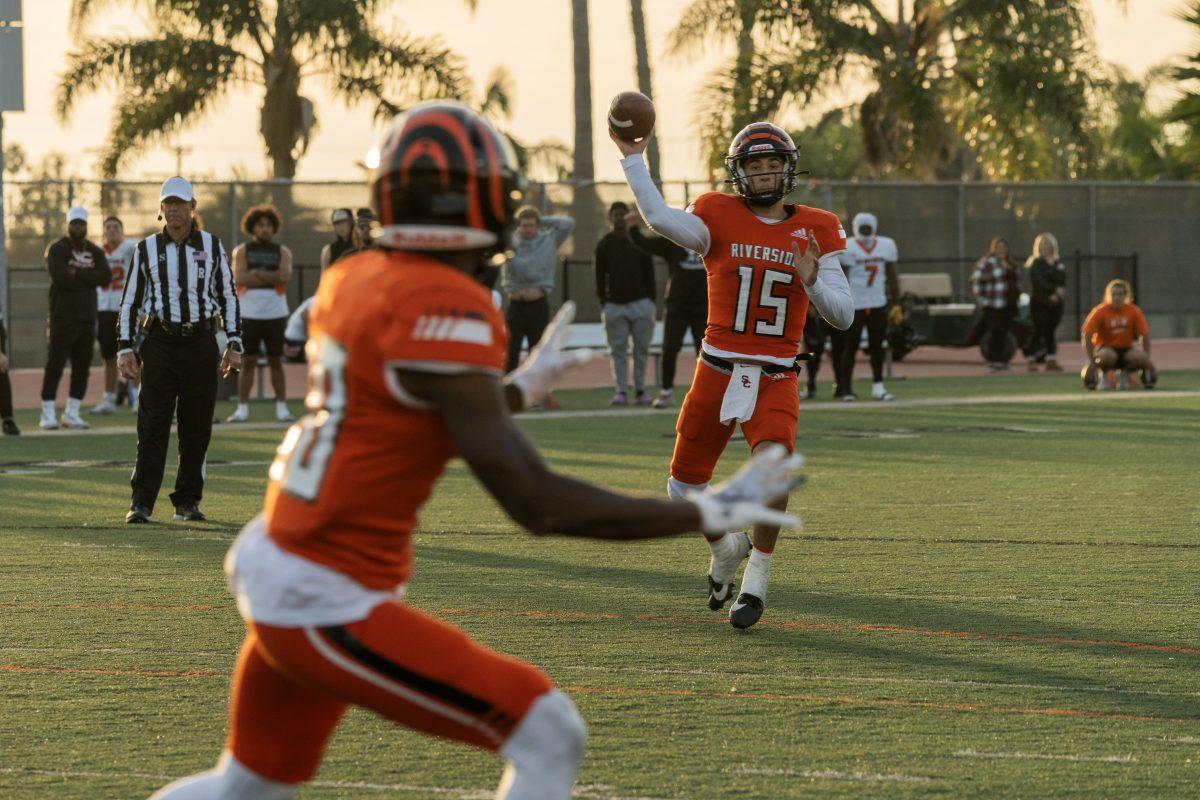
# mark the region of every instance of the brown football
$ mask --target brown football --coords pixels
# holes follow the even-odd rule
[[[621,139],[627,142],[637,142],[651,133],[655,122],[655,111],[652,101],[645,95],[636,91],[625,91],[615,96],[608,110],[608,124],[610,129]]]

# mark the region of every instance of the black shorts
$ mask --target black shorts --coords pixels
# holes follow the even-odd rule
[[[98,317],[97,339],[99,343],[101,357],[106,360],[115,358],[118,350],[118,340],[117,331],[119,312],[99,311]]]
[[[242,319],[242,330],[243,344],[246,355],[254,357],[261,355],[261,346],[265,343],[267,357],[281,357],[284,349],[284,335],[288,318],[281,317],[273,319]]]
[[[1111,348],[1116,354],[1117,358],[1115,366],[1115,369],[1122,370],[1126,369],[1126,357],[1128,353],[1132,348]]]

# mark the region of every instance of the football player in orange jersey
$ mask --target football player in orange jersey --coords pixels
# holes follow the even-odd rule
[[[510,147],[484,119],[460,104],[442,101],[417,106],[395,122],[385,139],[370,189],[380,225],[376,248],[341,259],[325,272],[310,312],[308,414],[290,429],[271,468],[264,512],[245,527],[226,558],[226,571],[248,629],[232,681],[229,738],[217,767],[161,789],[155,800],[287,800],[317,772],[326,743],[349,705],[364,707],[415,730],[492,750],[508,761],[497,796],[503,800],[566,800],[584,752],[585,728],[572,702],[538,668],[483,647],[453,626],[406,606],[401,599],[411,568],[411,530],[446,461],[458,454],[511,517],[534,533],[628,541],[698,531],[713,535],[755,523],[794,524],[796,520],[770,507],[795,486],[799,459],[781,448],[759,453],[730,481],[675,501],[616,494],[551,471],[509,415],[544,397],[557,377],[581,360],[561,351],[574,306],[563,307],[523,365],[504,378],[506,334],[502,317],[476,276],[506,237],[518,177]]]
[[[774,124],[761,122],[748,125],[733,138],[725,162],[735,194],[712,192],[700,196],[686,211],[669,208],[650,178],[642,156],[651,136],[631,144],[610,133],[624,157],[621,163],[644,218],[653,230],[702,257],[707,274],[708,320],[694,379],[680,412],[668,486],[671,498],[704,490],[738,422],[754,454],[774,445],[793,450],[798,412],[798,355],[809,303],[836,329],[845,330],[853,320],[853,297],[837,256],[846,247],[845,234],[836,214],[783,201],[795,187],[798,152],[789,134]],[[710,535],[709,608],[719,611],[733,595],[733,583],[740,561],[750,555],[739,592],[728,615],[735,628],[751,627],[762,616],[778,526],[768,522],[754,526],[752,539],[743,532]]]

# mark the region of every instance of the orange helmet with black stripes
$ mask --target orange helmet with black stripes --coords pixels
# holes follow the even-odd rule
[[[379,148],[379,162],[372,175],[370,187],[373,207],[378,215],[381,231],[375,243],[382,247],[411,250],[491,250],[507,241],[506,231],[513,217],[519,178],[517,160],[507,139],[499,134],[487,120],[463,104],[454,101],[440,100],[419,104],[395,119]]]
[[[772,205],[794,190],[797,176],[798,149],[788,133],[778,126],[767,122],[757,122],[746,126],[734,137],[725,160],[725,165],[730,177],[726,182],[733,185],[735,191],[753,205],[767,206]],[[784,166],[774,189],[766,192],[754,192],[743,167],[745,160],[766,155],[775,155],[782,158]]]

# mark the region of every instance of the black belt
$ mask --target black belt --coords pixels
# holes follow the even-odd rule
[[[154,318],[148,326],[151,332],[160,332],[169,336],[182,337],[194,336],[204,333],[211,333],[215,328],[213,321],[208,319],[197,322],[173,323]]]
[[[732,372],[735,367],[735,363],[710,354],[706,351],[702,351],[701,355],[701,359],[712,366],[727,372]],[[794,362],[792,365],[788,366],[764,364],[760,366],[762,373],[768,375],[775,375],[790,372],[799,372],[799,364]]]

